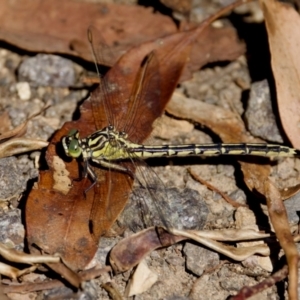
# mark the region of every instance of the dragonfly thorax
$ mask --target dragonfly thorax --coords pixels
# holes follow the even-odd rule
[[[124,158],[126,157],[126,150],[129,144],[131,144],[127,139],[127,134],[122,131],[117,131],[114,126],[109,126],[97,131],[83,139],[80,139],[78,130],[71,130],[67,136],[63,137],[62,142],[64,150],[67,156],[77,158],[82,155],[84,159],[111,160],[117,159],[121,157]]]

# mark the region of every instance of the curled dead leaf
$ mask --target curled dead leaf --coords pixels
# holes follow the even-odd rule
[[[264,14],[270,48],[272,69],[275,81],[278,107],[281,121],[286,134],[295,148],[300,148],[300,125],[300,115],[296,112],[300,112],[300,60],[299,53],[300,35],[299,31],[300,23],[300,18],[298,13],[294,10],[292,6],[278,1],[270,0],[260,0],[261,5]]]
[[[234,230],[231,229],[215,231],[206,231],[184,230],[170,229],[170,234],[162,228],[149,228],[122,240],[111,250],[110,257],[110,263],[113,269],[117,273],[124,272],[134,267],[147,255],[154,250],[161,247],[165,247],[186,239],[191,239],[198,242],[207,247],[226,256],[238,261],[242,261],[255,254],[266,256],[270,255],[270,248],[265,244],[238,248],[221,243],[217,241],[238,241],[255,239],[263,239],[270,236],[269,234],[248,229]]]
[[[172,235],[162,228],[157,228],[151,227],[122,240],[112,249],[109,257],[110,263],[115,273],[120,273],[129,270],[135,266],[140,263],[143,258],[154,250],[158,248],[165,247],[171,245],[184,239],[183,237],[177,236]]]
[[[23,153],[41,149],[47,147],[49,143],[43,140],[26,138],[13,138],[9,140],[0,144],[0,158],[11,156]]]

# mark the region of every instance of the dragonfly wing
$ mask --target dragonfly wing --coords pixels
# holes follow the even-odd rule
[[[91,26],[88,29],[88,37],[94,58],[96,68],[100,81],[99,85],[92,94],[92,105],[93,113],[97,129],[101,129],[109,125],[117,126],[117,120],[119,120],[120,112],[126,105],[126,101],[122,100],[128,98],[129,92],[127,89],[126,77],[125,79],[122,68],[117,64],[107,72],[103,66],[103,65],[107,65],[104,58],[108,55],[113,56],[108,45],[99,31],[95,27]]]
[[[162,226],[166,228],[178,228],[179,221],[178,212],[171,207],[171,200],[167,192],[167,189],[164,184],[159,178],[152,168],[149,167],[145,161],[133,156],[132,155],[130,164],[134,166],[135,170],[134,180],[135,179],[134,187],[130,198],[130,202],[134,201],[133,205],[138,209],[141,222],[140,223],[142,228],[153,226]]]

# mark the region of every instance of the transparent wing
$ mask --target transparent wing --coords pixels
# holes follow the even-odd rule
[[[98,241],[99,237],[107,234],[111,227],[125,207],[132,189],[133,182],[133,178],[129,172],[122,172],[113,168],[113,166],[105,168],[96,163],[92,162],[93,169],[97,177],[97,182],[95,188],[93,189],[94,195],[92,207],[89,220],[90,228],[91,233],[95,236],[95,240]],[[115,151],[118,151],[117,147]]]
[[[121,100],[124,93],[122,89],[126,86],[122,75],[118,70],[113,70],[111,75],[103,76],[106,72],[102,65],[106,65],[105,58],[108,52],[110,56],[114,56],[110,51],[109,47],[101,34],[94,26],[90,26],[87,33],[92,53],[94,57],[96,70],[98,74],[100,82],[98,87],[92,94],[93,99],[92,103],[92,107],[95,121],[97,129],[101,129],[108,125],[116,125],[117,116],[116,111],[121,104]]]
[[[162,226],[169,229],[172,228],[176,228],[181,227],[177,210],[171,207],[172,199],[170,199],[167,190],[165,186],[153,169],[149,167],[145,161],[132,154],[129,162],[127,164],[127,168],[131,166],[135,168],[134,178],[135,182],[134,183],[133,190],[130,197],[133,207],[139,212],[138,216],[143,224],[142,228],[153,226]],[[136,223],[139,223],[137,219]]]

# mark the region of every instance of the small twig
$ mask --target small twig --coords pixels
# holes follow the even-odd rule
[[[123,300],[123,298],[119,291],[118,291],[115,286],[112,282],[108,282],[101,285],[101,287],[109,293],[110,297],[114,300]]]
[[[248,207],[247,205],[243,204],[241,204],[235,201],[223,192],[206,181],[193,172],[191,168],[188,168],[188,172],[189,172],[193,179],[199,182],[204,185],[209,189],[221,195],[225,201],[232,205],[234,207]]]
[[[249,298],[257,294],[258,294],[268,288],[283,280],[287,277],[289,270],[288,272],[288,267],[289,266],[285,265],[280,270],[276,272],[272,275],[259,283],[251,287],[244,287],[240,290],[238,294],[230,298],[230,300],[244,300]],[[300,264],[298,262],[298,269]]]

